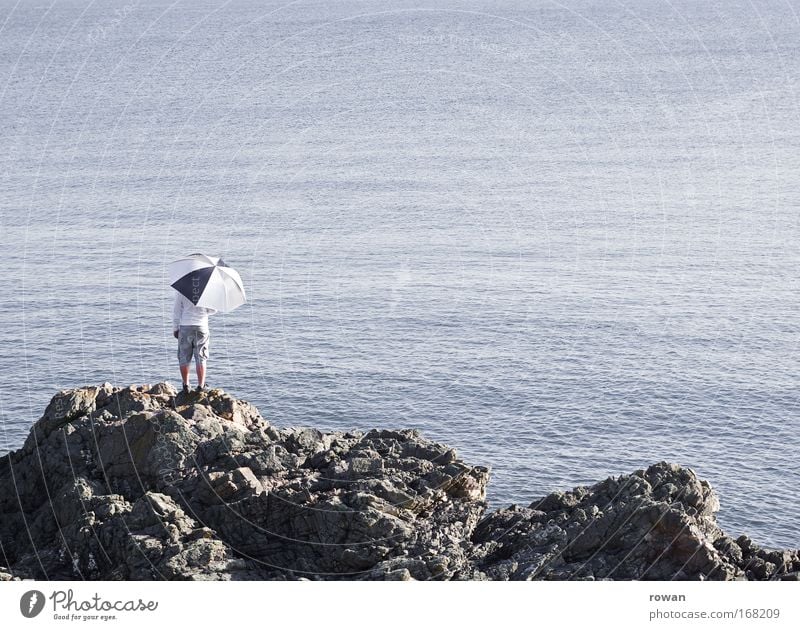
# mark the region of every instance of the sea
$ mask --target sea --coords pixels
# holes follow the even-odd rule
[[[796,0],[129,0],[0,0],[0,454],[18,448],[56,390],[109,381],[117,385],[179,382],[167,264],[193,251],[222,256],[243,278],[249,302],[212,319],[208,384],[255,403],[271,424],[325,429],[413,428],[452,447],[470,464],[491,466],[489,506],[525,505],[545,494],[635,471],[662,460],[686,466],[711,483],[721,499],[719,522],[733,537],[745,532],[763,546],[800,547],[800,352],[800,3]]]

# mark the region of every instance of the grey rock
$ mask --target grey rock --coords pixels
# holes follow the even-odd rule
[[[7,568],[0,566],[0,581],[18,581],[21,579],[15,576],[9,572]]]
[[[312,428],[275,428],[254,407],[218,389],[179,395],[170,383],[120,388],[107,384],[57,392],[21,449],[0,458],[0,560],[0,579],[198,580],[345,579],[392,580],[798,579],[800,559],[796,550],[764,550],[744,536],[734,539],[720,530],[714,517],[720,505],[711,487],[690,470],[663,462],[632,474],[549,495],[530,504],[485,513],[489,469],[462,462],[453,448],[427,440],[414,430],[373,430],[365,433],[321,432]]]
[[[493,579],[586,579],[708,580],[773,579],[794,569],[797,552],[781,551],[762,552],[745,537],[735,540],[725,535],[716,524],[715,515],[719,508],[719,501],[708,483],[701,480],[689,469],[663,462],[629,475],[608,479],[595,485],[549,495],[525,508],[515,507],[493,513],[478,526],[473,536],[478,567]]]

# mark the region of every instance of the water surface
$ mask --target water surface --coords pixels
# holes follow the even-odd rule
[[[0,290],[0,452],[18,447],[56,389],[106,381],[122,384],[178,380],[165,263],[188,252],[221,254],[243,274],[251,301],[235,313],[212,320],[210,383],[255,403],[272,423],[326,428],[414,427],[457,448],[467,461],[492,466],[491,504],[526,503],[549,491],[628,472],[662,459],[692,467],[722,495],[721,524],[735,536],[745,531],[764,544],[797,546],[800,536],[797,373],[800,169],[798,6],[797,1],[598,1],[208,2],[0,2],[0,229],[4,274]]]

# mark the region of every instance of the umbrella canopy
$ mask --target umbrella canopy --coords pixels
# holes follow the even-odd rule
[[[191,301],[194,305],[213,309],[223,312],[229,312],[246,302],[246,295],[240,275],[220,258],[197,253],[169,264],[170,285]]]

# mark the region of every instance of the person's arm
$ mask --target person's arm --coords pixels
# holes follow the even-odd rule
[[[183,299],[181,294],[176,291],[173,309],[173,334],[177,339],[178,336],[183,309]]]

